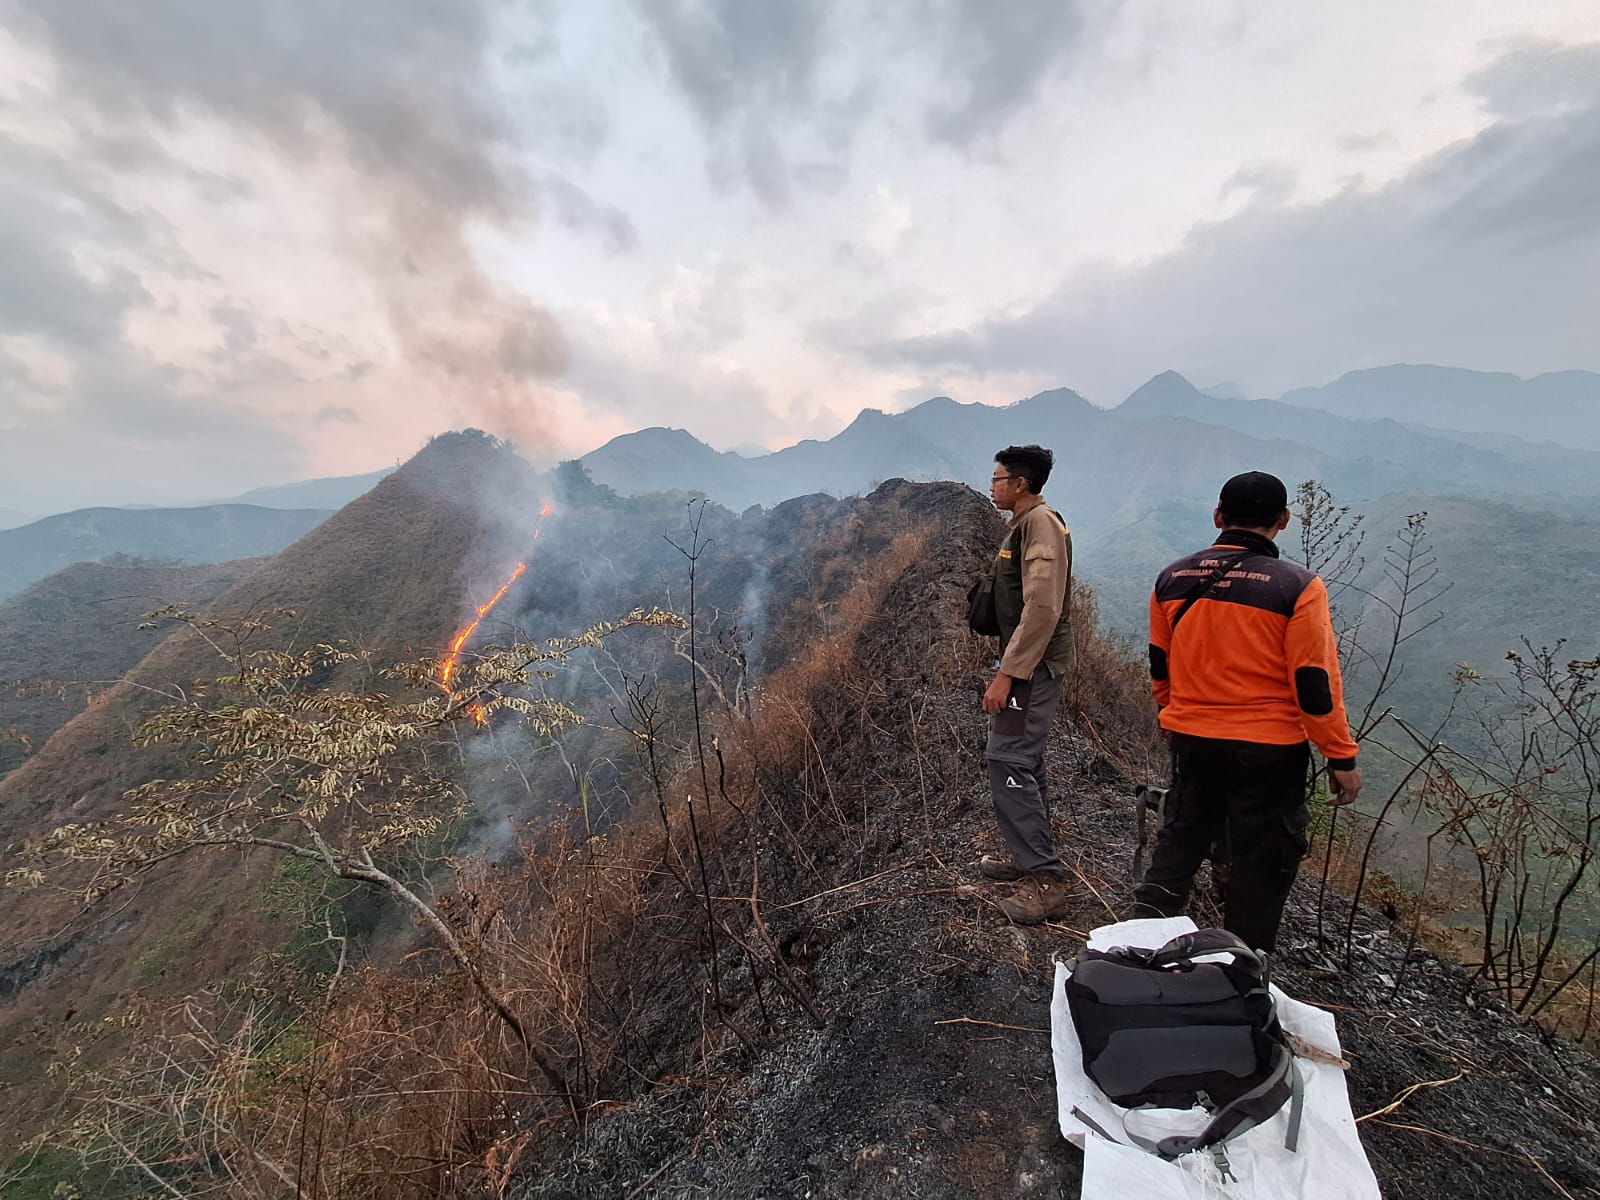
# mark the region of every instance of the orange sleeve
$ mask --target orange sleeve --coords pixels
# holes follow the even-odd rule
[[[1149,652],[1152,689],[1158,707],[1165,708],[1169,702],[1171,690],[1168,661],[1172,637],[1172,629],[1170,619],[1165,609],[1158,600],[1156,591],[1152,590],[1149,602]]]
[[[1332,625],[1325,586],[1320,577],[1314,577],[1298,599],[1286,631],[1285,646],[1288,681],[1296,697],[1306,735],[1332,766],[1343,770],[1354,766],[1359,747],[1352,737],[1343,697],[1336,636]]]

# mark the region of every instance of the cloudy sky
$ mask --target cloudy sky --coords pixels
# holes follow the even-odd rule
[[[1265,396],[1390,361],[1421,361],[1521,373],[1600,365],[1600,12],[1592,2],[1115,3],[1103,0],[788,3],[775,0],[0,0],[0,506],[39,513],[87,503],[192,501],[291,479],[371,470],[411,455],[430,433],[471,424],[511,437],[536,460],[575,455],[633,427],[676,424],[721,448],[781,445],[837,432],[864,406],[898,410],[935,394],[1000,403],[1064,384],[1107,406],[1164,368]]]

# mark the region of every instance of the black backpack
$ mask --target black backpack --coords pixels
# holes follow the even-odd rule
[[[1301,1083],[1286,1036],[1277,1019],[1262,960],[1232,933],[1213,928],[1183,935],[1154,950],[1129,947],[1083,953],[1063,986],[1081,1047],[1086,1074],[1113,1103],[1128,1108],[1206,1109],[1212,1118],[1199,1135],[1167,1137],[1155,1143],[1124,1130],[1138,1145],[1167,1159],[1218,1145],[1270,1119],[1287,1100],[1292,1102],[1287,1148],[1296,1149],[1301,1106]],[[1221,953],[1232,955],[1230,961],[1196,962],[1196,958]]]
[[[985,637],[998,637],[1001,633],[994,597],[994,577],[990,574],[979,578],[969,590],[967,599],[968,609],[968,623],[973,632]]]

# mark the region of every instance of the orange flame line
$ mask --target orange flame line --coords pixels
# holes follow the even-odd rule
[[[476,619],[461,630],[452,643],[450,651],[440,669],[440,682],[445,692],[450,693],[448,685],[458,663],[461,652],[466,642],[481,624],[483,620],[505,595],[518,578],[525,572],[527,564],[522,562],[488,602],[478,609]]]
[[[527,569],[527,562],[519,562],[515,570],[487,602],[478,608],[476,617],[458,633],[452,642],[448,653],[439,668],[439,684],[443,692],[453,701],[458,695],[449,687],[465,645],[488,615]],[[482,725],[486,720],[480,706],[474,705],[469,710],[475,722]],[[553,505],[547,503],[539,513],[541,519],[548,517],[553,510]],[[533,539],[537,541],[542,536],[542,523],[533,531]]]

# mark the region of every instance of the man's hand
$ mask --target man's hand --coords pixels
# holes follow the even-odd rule
[[[1011,691],[1013,678],[1001,671],[997,671],[994,679],[985,691],[982,701],[982,708],[985,713],[1000,713],[1005,707]]]
[[[1343,806],[1356,801],[1362,786],[1362,779],[1359,769],[1339,770],[1329,768],[1328,772],[1331,783],[1331,794],[1329,802],[1332,806]]]

